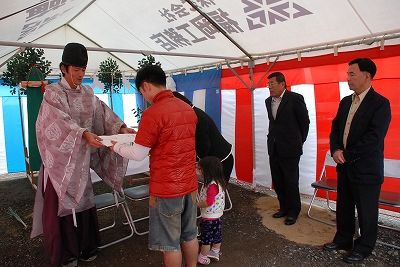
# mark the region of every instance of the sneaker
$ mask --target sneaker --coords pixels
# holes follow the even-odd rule
[[[219,261],[219,259],[220,253],[218,253],[212,250],[210,250],[207,255],[207,257],[213,260],[218,261]]]
[[[86,262],[90,262],[96,259],[97,257],[97,250],[98,252],[97,248],[92,249],[89,253],[83,253],[79,256],[79,260],[85,261]]]
[[[205,265],[209,265],[210,263],[210,259],[208,257],[204,257],[201,253],[198,255],[198,261],[196,261],[200,264]]]
[[[97,258],[97,254],[86,258],[80,257],[79,259],[85,262],[89,262],[93,261]]]
[[[62,263],[62,266],[65,267],[74,267],[78,266],[78,261],[76,257],[71,257],[73,258],[70,258]]]

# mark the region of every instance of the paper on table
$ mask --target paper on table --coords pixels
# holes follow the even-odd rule
[[[115,134],[117,135],[103,136],[98,136],[104,140],[100,141],[106,146],[112,146],[111,140],[113,140],[120,143],[129,143],[134,142],[136,135],[137,134]]]

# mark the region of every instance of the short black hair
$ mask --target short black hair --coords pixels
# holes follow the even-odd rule
[[[375,76],[377,69],[377,68],[375,64],[371,59],[367,58],[356,58],[348,63],[349,66],[354,64],[358,64],[360,71],[365,71],[371,74],[371,79]]]
[[[165,73],[161,67],[157,65],[147,65],[139,70],[137,73],[135,81],[136,87],[136,88],[139,92],[139,89],[143,82],[148,82],[156,86],[161,86],[166,87],[166,77]]]
[[[192,104],[190,100],[186,97],[180,93],[175,91],[174,90],[173,95],[177,98],[178,98],[191,106],[192,106]]]
[[[71,65],[61,62],[59,65],[59,67],[63,77],[65,76],[64,72],[62,72],[61,67],[64,66],[66,70],[67,74],[68,72],[68,67]]]
[[[285,87],[286,89],[286,84],[285,75],[284,77],[283,73],[279,72],[274,72],[270,74],[270,76],[269,74],[267,78],[270,79],[274,77],[276,77],[276,81],[279,83],[283,82],[285,83]]]

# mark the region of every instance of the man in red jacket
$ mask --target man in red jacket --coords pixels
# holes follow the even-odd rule
[[[195,134],[197,117],[192,108],[182,101],[174,97],[171,91],[166,89],[166,77],[164,72],[159,66],[150,65],[143,68],[137,73],[136,82],[136,88],[151,105],[142,114],[138,132],[133,146],[117,143],[111,148],[116,152],[124,157],[135,160],[141,160],[150,152],[150,210],[149,249],[163,251],[164,265],[168,267],[180,267],[182,263],[181,248],[187,267],[196,267],[198,248],[196,218],[197,213],[196,206],[196,198],[198,185],[196,169]]]

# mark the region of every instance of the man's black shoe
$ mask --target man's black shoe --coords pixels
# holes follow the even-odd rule
[[[348,263],[360,263],[367,257],[363,254],[355,251],[351,251],[350,253],[343,257],[344,261]]]
[[[272,217],[275,218],[279,218],[283,217],[287,215],[287,213],[282,211],[277,211],[279,212],[274,213]]]
[[[342,246],[337,244],[333,242],[329,243],[327,243],[323,245],[323,249],[328,250],[326,251],[341,250],[349,250],[352,248],[350,247]]]
[[[296,223],[297,219],[298,218],[292,217],[287,217],[285,220],[285,225],[292,225]]]

